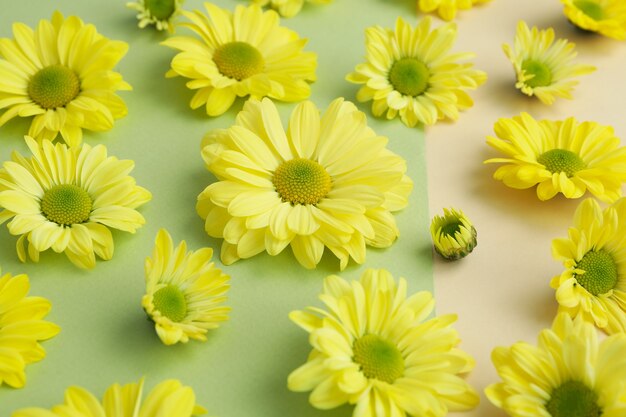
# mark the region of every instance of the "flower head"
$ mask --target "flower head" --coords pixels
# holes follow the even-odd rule
[[[377,135],[367,125],[366,116],[351,103],[339,99],[333,100],[323,117],[311,102],[300,103],[293,112],[286,132],[283,127],[277,109],[270,99],[261,101],[248,100],[232,128],[210,132],[203,141],[202,155],[209,170],[219,179],[209,186],[198,196],[197,211],[205,221],[205,229],[210,236],[223,238],[221,258],[226,265],[243,258],[248,258],[264,251],[275,256],[289,245],[300,264],[308,268],[316,268],[326,247],[339,259],[341,268],[345,268],[351,257],[359,264],[365,262],[365,246],[389,247],[399,234],[392,213],[406,206],[412,183],[406,175],[406,162],[386,148],[387,138]]]
[[[41,20],[35,31],[21,22],[13,25],[14,39],[0,38],[0,110],[5,110],[0,116],[0,126],[17,116],[26,117],[34,116],[28,135],[40,141],[45,139],[54,140],[59,134],[67,144],[73,146],[82,142],[82,130],[105,131],[112,128],[115,120],[127,115],[126,104],[114,93],[118,90],[131,90],[130,86],[123,80],[121,75],[113,70],[128,49],[128,44],[120,41],[112,41],[100,35],[92,24],[85,24],[76,15],[65,19],[61,13],[55,11],[51,21]]]
[[[488,137],[487,142],[490,146],[506,155],[506,158],[491,158],[484,163],[505,163],[493,175],[495,179],[503,181],[505,185],[518,189],[526,189],[537,185],[537,195],[540,200],[549,200],[559,192],[568,198],[580,198],[587,190],[603,201],[612,202],[621,196],[621,185],[626,179],[626,147],[620,147],[620,141],[614,134],[613,128],[592,122],[578,123],[573,116],[563,121],[534,120],[527,112],[510,119],[501,119],[493,126],[497,137]]]
[[[426,17],[414,28],[401,18],[397,19],[395,30],[375,26],[366,29],[366,62],[356,66],[355,71],[347,75],[346,80],[356,84],[363,84],[357,95],[357,99],[362,102],[373,100],[372,111],[376,117],[385,114],[389,120],[399,115],[404,124],[412,127],[419,123],[431,126],[441,119],[448,118],[454,120],[458,118],[460,109],[470,108],[474,103],[464,90],[476,88],[487,80],[484,72],[473,69],[471,63],[458,63],[457,61],[472,58],[473,53],[448,53],[456,38],[457,31],[455,23],[448,23],[431,31],[431,17]]]
[[[430,229],[431,235],[436,252],[446,259],[451,260],[458,260],[468,255],[477,246],[477,231],[469,220],[462,211],[454,209],[444,209],[444,216],[435,216],[431,223]]]
[[[193,12],[182,12],[191,22],[183,25],[199,35],[201,39],[180,36],[167,39],[163,44],[181,51],[173,59],[167,77],[182,76],[190,79],[186,86],[197,91],[190,104],[191,108],[195,109],[205,105],[207,114],[211,116],[219,116],[230,108],[236,97],[248,96],[259,99],[266,96],[283,101],[300,101],[310,96],[310,87],[308,83],[315,80],[316,54],[302,51],[306,41],[289,29],[279,26],[279,15],[272,10],[263,12],[258,5],[236,6],[234,14],[209,3],[204,3],[208,16],[197,10]]]
[[[303,6],[306,1],[312,4],[329,4],[334,0],[251,0],[253,3],[263,7],[269,5],[274,9],[282,16],[287,18],[292,17],[299,13]]]
[[[191,339],[205,341],[207,330],[219,327],[219,323],[227,319],[230,308],[222,305],[227,298],[226,293],[229,288],[228,282],[230,277],[217,268],[211,260],[213,252],[211,248],[203,248],[194,252],[186,250],[186,242],[182,241],[175,249],[171,237],[166,230],[162,229],[158,232],[152,257],[146,259],[145,267],[146,273],[146,293],[142,300],[143,308],[154,323],[158,335],[164,344],[186,343]]]
[[[337,276],[330,276],[325,279],[323,293],[320,298],[328,310],[311,307],[304,311],[294,311],[289,315],[292,320],[310,334],[309,339],[313,349],[306,364],[292,372],[288,379],[288,388],[294,391],[312,391],[309,399],[312,405],[321,409],[334,408],[346,403],[356,404],[353,417],[407,416],[444,416],[447,412],[471,409],[478,404],[478,394],[459,374],[469,372],[474,366],[473,358],[454,346],[460,342],[458,334],[450,325],[457,319],[453,314],[429,318],[435,305],[431,293],[423,291],[407,297],[407,283],[402,277],[397,283],[387,270],[367,269],[359,280],[349,283]]]
[[[528,96],[534,95],[546,104],[552,104],[557,97],[571,99],[571,90],[579,83],[573,78],[578,76],[588,74],[595,71],[596,67],[579,64],[574,64],[573,61],[577,54],[574,50],[575,44],[559,38],[556,42],[553,28],[539,31],[535,26],[530,30],[524,21],[519,21],[513,48],[507,44],[502,45],[504,52],[513,64],[518,80],[515,86]]]
[[[486,395],[491,402],[512,417],[542,416],[551,417],[580,417],[621,416],[626,415],[626,362],[626,334],[613,335],[599,342],[595,328],[579,318],[574,320],[565,314],[558,314],[551,329],[545,329],[540,333],[537,347],[521,341],[509,347],[497,347],[492,354],[492,361],[503,382],[490,385],[486,390]]]
[[[422,12],[429,13],[436,10],[441,18],[447,21],[453,20],[456,16],[457,10],[464,10],[471,9],[473,5],[485,3],[491,0],[417,0],[418,7]]]
[[[139,20],[138,27],[143,28],[149,25],[155,25],[158,31],[166,30],[170,33],[174,33],[174,20],[180,13],[184,0],[135,0],[126,4],[128,7],[138,12],[137,19]]]
[[[51,306],[47,299],[33,296],[27,297],[30,288],[28,276],[24,274],[13,276],[9,273],[0,276],[0,386],[4,383],[15,388],[22,388],[26,383],[25,370],[26,365],[42,360],[46,354],[39,342],[53,337],[61,330],[57,325],[43,320],[50,310]]]
[[[101,145],[94,147],[86,145],[71,147],[58,143],[54,145],[49,141],[44,141],[41,148],[32,138],[25,137],[32,155],[29,159],[15,152],[11,161],[5,162],[0,170],[0,213],[0,223],[11,219],[7,226],[11,234],[20,236],[17,242],[17,252],[21,261],[25,263],[27,255],[34,261],[38,261],[40,252],[50,249],[58,253],[64,252],[72,263],[82,268],[91,268],[95,266],[95,254],[106,260],[112,258],[114,246],[110,228],[134,233],[146,221],[135,209],[151,199],[151,194],[143,188],[136,185],[134,179],[128,175],[135,164],[129,160],[121,160],[107,155],[107,149]],[[24,246],[27,240],[28,244],[27,252]]]
[[[580,28],[587,31],[596,32],[604,36],[620,40],[626,40],[626,3],[622,0],[560,0],[564,5],[564,13],[569,20],[575,25]]]

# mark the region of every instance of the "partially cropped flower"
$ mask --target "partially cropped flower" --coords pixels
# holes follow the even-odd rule
[[[305,1],[309,3],[318,5],[321,4],[329,4],[334,0],[251,0],[252,2],[261,6],[269,6],[274,9],[277,10],[280,15],[287,18],[292,17],[299,13],[303,6]]]
[[[151,199],[151,194],[145,189],[136,185],[134,178],[127,175],[134,168],[134,162],[109,156],[105,147],[101,145],[94,147],[86,145],[71,147],[59,143],[55,145],[46,140],[41,147],[30,137],[25,138],[32,155],[26,158],[15,151],[11,161],[4,162],[0,174],[0,224],[11,219],[7,226],[12,235],[20,236],[17,242],[17,251],[20,261],[25,262],[28,254],[31,260],[38,262],[40,252],[50,249],[58,253],[64,252],[70,261],[80,268],[91,268],[95,266],[95,254],[105,260],[112,259],[114,244],[110,228],[133,233],[146,222],[143,217],[136,209]]]
[[[9,273],[0,276],[0,386],[4,383],[15,388],[22,388],[26,383],[25,369],[26,365],[43,360],[46,354],[39,342],[53,337],[61,330],[57,325],[43,320],[50,310],[51,306],[48,300],[41,297],[27,296],[30,287],[28,276],[24,274],[13,276]]]
[[[61,13],[55,12],[50,20],[41,20],[35,31],[22,23],[14,23],[13,28],[14,39],[0,38],[0,112],[0,126],[17,116],[33,118],[28,135],[40,141],[45,139],[54,140],[59,134],[67,144],[73,146],[81,143],[84,129],[94,131],[105,131],[112,128],[115,120],[127,115],[126,104],[114,93],[118,90],[131,90],[130,85],[123,81],[122,76],[113,70],[128,50],[128,44],[120,41],[112,41],[99,34],[91,23],[86,25],[76,15],[65,19]]]
[[[493,404],[502,409],[511,417],[620,417],[626,414],[626,334],[616,334],[599,342],[595,328],[579,318],[574,320],[565,314],[558,314],[551,329],[545,329],[539,334],[537,347],[525,342],[518,342],[509,347],[498,347],[492,351],[492,360],[502,381],[486,388],[486,396]]]
[[[137,19],[139,20],[138,27],[143,28],[149,25],[154,25],[159,30],[166,30],[170,33],[174,33],[174,20],[180,13],[183,4],[185,0],[135,0],[126,4],[128,7],[138,12]]]
[[[378,135],[367,126],[366,116],[351,103],[340,98],[333,101],[322,117],[312,102],[300,103],[293,112],[286,132],[272,100],[249,100],[237,117],[236,124],[227,130],[214,130],[204,138],[202,154],[208,168],[219,180],[208,186],[198,197],[197,211],[205,221],[205,230],[212,237],[223,238],[221,258],[226,265],[265,251],[276,256],[289,245],[299,263],[308,268],[315,268],[327,247],[340,261],[340,269],[345,268],[351,258],[361,265],[366,259],[366,245],[381,248],[390,247],[399,234],[393,213],[406,206],[412,183],[406,175],[406,161],[386,148],[387,138]]]
[[[546,104],[552,104],[557,97],[572,99],[571,92],[578,83],[575,77],[591,73],[597,69],[593,66],[573,63],[577,54],[574,50],[575,44],[562,39],[555,40],[555,34],[552,28],[540,31],[534,26],[531,31],[524,21],[519,21],[513,47],[507,44],[502,45],[504,52],[513,64],[517,77],[517,82],[515,86],[528,96],[535,96]]]
[[[575,225],[569,229],[569,238],[553,240],[552,247],[553,257],[563,262],[565,269],[562,274],[552,279],[551,286],[555,289],[560,311],[567,312],[572,318],[580,314],[583,318],[609,333],[626,332],[626,199],[622,198],[603,211],[595,199],[588,199],[582,202],[575,213]]]
[[[564,13],[569,20],[575,25],[581,29],[598,33],[604,36],[620,40],[626,40],[626,3],[622,0],[560,0],[564,5]]]
[[[387,120],[399,116],[406,125],[412,127],[418,124],[433,125],[439,120],[447,118],[453,120],[459,119],[459,110],[470,108],[474,103],[464,90],[473,90],[486,81],[486,73],[472,68],[472,63],[457,63],[474,57],[473,53],[449,53],[458,33],[455,23],[448,23],[431,31],[431,17],[425,17],[414,28],[401,18],[397,19],[395,30],[376,26],[366,29],[366,62],[356,66],[355,71],[347,75],[346,80],[356,84],[364,84],[358,92],[357,99],[361,102],[373,101],[371,110],[376,117],[386,115]]]
[[[114,384],[107,389],[101,401],[91,393],[83,388],[74,386],[69,388],[65,391],[64,403],[53,407],[50,411],[42,408],[32,408],[22,409],[14,412],[10,417],[96,417],[188,417],[206,414],[206,410],[197,404],[195,393],[191,387],[182,385],[180,381],[172,379],[161,382],[149,392],[146,398],[142,400],[144,383],[143,379],[136,383],[132,383],[124,385]]]
[[[417,0],[418,8],[423,12],[428,13],[436,11],[442,19],[449,21],[454,19],[458,10],[466,10],[471,9],[474,5],[488,2],[489,0]]]
[[[186,242],[182,240],[175,249],[171,237],[166,230],[162,229],[158,232],[152,257],[146,259],[145,267],[146,275],[146,293],[142,300],[142,306],[155,325],[156,332],[164,344],[171,345],[179,342],[186,343],[191,339],[206,341],[206,331],[219,327],[219,323],[227,319],[230,308],[222,305],[226,300],[230,277],[217,268],[211,260],[213,252],[211,248],[205,248],[195,251],[187,251]]]
[[[518,189],[526,189],[538,185],[536,192],[540,200],[549,200],[559,192],[568,198],[580,198],[587,190],[602,201],[613,202],[622,195],[621,185],[626,179],[626,147],[620,146],[620,140],[615,136],[613,128],[593,122],[578,123],[572,116],[563,121],[535,120],[527,112],[510,119],[501,119],[493,126],[497,137],[488,137],[487,142],[490,146],[504,154],[504,158],[487,159],[484,163],[504,163],[493,175],[495,179],[503,181],[505,185]]]
[[[460,411],[474,408],[479,403],[478,393],[460,376],[473,368],[474,362],[470,356],[456,347],[460,341],[458,334],[451,326],[456,319],[455,315],[432,317],[434,302],[431,292],[423,291],[407,297],[407,282],[402,277],[397,283],[387,270],[367,269],[358,281],[348,282],[337,276],[330,276],[325,279],[323,293],[320,298],[328,310],[312,307],[302,311],[295,311],[290,314],[290,319],[309,333],[309,340],[313,348],[306,363],[290,374],[288,380],[289,389],[300,392],[312,391],[309,399],[314,408],[329,409],[346,404],[356,404],[353,417],[414,416],[442,417],[449,411]]]
[[[477,232],[473,225],[461,210],[451,209],[444,208],[444,215],[434,217],[431,223],[430,228],[431,235],[436,252],[446,259],[451,260],[458,260],[468,255],[477,246]]]
[[[209,3],[204,3],[208,16],[198,10],[181,12],[191,23],[180,24],[196,33],[201,38],[183,36],[167,39],[163,44],[181,51],[172,60],[168,77],[182,76],[190,80],[186,87],[197,91],[189,104],[193,110],[205,105],[208,116],[219,116],[231,107],[236,97],[250,97],[260,99],[267,96],[278,100],[290,102],[302,100],[310,96],[310,83],[316,79],[317,57],[315,53],[302,51],[307,41],[299,37],[297,33],[279,25],[281,19],[274,10],[263,12],[258,5],[236,6],[234,13]]]

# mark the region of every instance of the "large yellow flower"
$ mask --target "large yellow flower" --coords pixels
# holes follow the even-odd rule
[[[128,50],[128,44],[120,41],[112,41],[99,34],[91,23],[86,25],[76,15],[65,19],[61,13],[54,12],[51,21],[41,20],[35,31],[22,23],[14,23],[13,28],[14,39],[0,38],[0,110],[5,109],[0,118],[0,126],[15,117],[34,117],[28,135],[39,140],[47,139],[54,140],[59,133],[68,145],[79,145],[82,140],[82,129],[94,131],[104,131],[112,128],[115,120],[127,115],[126,104],[114,93],[118,90],[130,90],[131,88],[114,69]]]
[[[534,95],[546,104],[552,104],[557,97],[572,99],[571,91],[579,82],[573,78],[578,76],[588,74],[596,70],[596,67],[580,64],[574,64],[573,60],[577,54],[574,50],[575,44],[559,38],[555,43],[555,34],[552,28],[540,31],[534,26],[531,31],[524,21],[519,21],[513,47],[507,44],[502,45],[504,52],[513,64],[518,80],[515,86],[528,96]]]
[[[620,40],[626,39],[626,3],[622,0],[560,0],[564,5],[564,13],[571,22],[582,29],[589,31],[596,32],[604,36]]]
[[[422,12],[429,13],[436,10],[442,19],[449,21],[454,19],[458,10],[464,10],[471,9],[473,5],[485,3],[491,0],[417,0],[418,7]]]
[[[58,333],[60,329],[57,325],[43,320],[51,308],[50,302],[44,298],[39,297],[27,296],[30,287],[28,276],[23,274],[12,276],[8,273],[0,276],[0,386],[4,383],[15,388],[20,388],[24,386],[26,381],[25,372],[25,365],[42,360],[45,356],[45,351],[38,342],[42,340],[50,339]]]
[[[431,126],[441,119],[448,118],[454,120],[458,118],[460,109],[471,108],[473,102],[465,90],[478,88],[486,79],[486,73],[473,69],[471,63],[458,63],[457,61],[473,58],[473,53],[449,53],[458,33],[455,23],[448,23],[432,30],[430,17],[425,17],[414,28],[401,18],[397,19],[395,30],[375,26],[366,29],[366,62],[356,66],[355,71],[347,75],[346,79],[353,83],[365,85],[358,90],[357,99],[362,102],[373,100],[372,111],[375,116],[381,116],[386,113],[388,120],[399,116],[406,125],[412,127],[419,123]]]
[[[40,408],[29,408],[16,411],[10,417],[131,417],[188,417],[206,414],[206,409],[196,404],[195,393],[191,387],[182,385],[179,380],[166,380],[160,383],[142,401],[144,380],[137,383],[133,383],[122,386],[115,384],[108,388],[101,401],[88,391],[80,387],[71,387],[66,390],[64,403],[53,407],[50,411]]]
[[[259,99],[266,96],[283,101],[300,101],[310,96],[310,87],[308,83],[315,80],[316,54],[302,51],[307,41],[293,31],[279,25],[279,15],[271,10],[263,12],[259,5],[237,6],[234,13],[209,3],[204,3],[208,16],[197,10],[193,12],[182,12],[192,23],[181,24],[199,35],[201,39],[190,37],[172,37],[162,44],[182,51],[173,58],[167,77],[183,76],[190,79],[186,87],[197,91],[190,103],[191,108],[195,109],[205,105],[207,114],[211,116],[219,116],[230,108],[236,97],[248,96]]]
[[[227,319],[230,308],[220,305],[227,299],[226,294],[229,288],[228,282],[230,277],[217,268],[211,260],[213,252],[211,248],[204,248],[194,252],[186,250],[186,242],[182,241],[175,249],[170,234],[162,228],[158,233],[152,258],[147,258],[145,263],[146,277],[146,293],[142,300],[143,308],[154,323],[158,335],[163,342],[168,345],[180,342],[185,343],[191,338],[205,342],[207,330],[219,327],[219,323]]]
[[[277,10],[280,15],[287,18],[292,17],[299,13],[303,6],[305,2],[305,0],[252,0],[252,2],[261,6],[266,6],[270,5],[273,9]],[[306,0],[308,3],[315,4],[328,4],[334,0]]]
[[[490,401],[513,417],[623,417],[626,413],[626,334],[613,335],[599,342],[595,328],[579,318],[574,320],[565,314],[558,314],[551,329],[545,329],[540,333],[537,347],[521,341],[509,347],[497,347],[492,354],[492,360],[502,381],[486,388],[486,394]]]
[[[184,0],[136,0],[127,3],[127,7],[137,11],[138,27],[144,28],[149,25],[155,25],[157,30],[166,30],[170,33],[174,33],[174,20],[180,13]]]
[[[59,253],[64,252],[72,263],[82,268],[91,268],[95,266],[95,253],[104,260],[112,259],[114,245],[109,227],[132,233],[145,223],[144,217],[134,209],[151,200],[151,194],[143,188],[136,185],[134,178],[127,175],[134,167],[133,161],[107,156],[107,149],[101,145],[92,148],[87,144],[69,148],[64,144],[53,145],[50,141],[44,141],[41,148],[30,136],[25,138],[33,156],[27,158],[15,152],[11,161],[5,162],[0,170],[0,217],[0,223],[12,219],[8,224],[9,233],[20,236],[17,242],[17,252],[21,261],[25,263],[27,255],[36,263],[39,259],[39,253],[49,249]],[[24,246],[27,240],[28,244],[27,252]]]
[[[202,154],[208,168],[218,179],[198,196],[197,211],[205,221],[205,229],[210,236],[224,238],[220,257],[226,265],[265,251],[275,256],[289,245],[300,264],[308,268],[316,268],[326,247],[340,259],[340,268],[345,268],[350,258],[360,264],[365,262],[365,246],[388,247],[394,242],[399,233],[392,213],[406,206],[412,183],[405,174],[406,162],[386,148],[387,138],[376,135],[367,125],[366,116],[351,103],[335,99],[321,118],[316,106],[310,102],[299,104],[293,112],[286,133],[275,105],[268,98],[262,101],[248,100],[231,129],[211,131],[204,139]]]
[[[324,290],[320,298],[329,311],[312,307],[304,311],[294,311],[289,315],[292,320],[310,334],[309,340],[313,348],[306,364],[294,371],[288,378],[288,388],[295,391],[311,391],[310,401],[313,406],[322,409],[331,409],[346,403],[356,404],[353,417],[369,417],[444,416],[447,412],[471,409],[479,403],[478,393],[458,374],[469,372],[474,366],[474,359],[456,347],[460,341],[457,332],[450,326],[456,319],[455,314],[429,318],[435,305],[431,293],[423,291],[407,297],[407,283],[402,277],[397,283],[388,271],[368,269],[358,281],[349,283],[337,276],[328,276],[324,282]]]
[[[493,175],[495,179],[503,181],[505,185],[518,189],[526,189],[537,185],[537,196],[542,200],[550,199],[560,192],[567,198],[580,198],[587,190],[603,201],[612,202],[621,196],[621,185],[626,179],[626,147],[620,147],[620,141],[615,135],[612,127],[600,125],[594,122],[586,122],[578,123],[573,116],[563,121],[534,120],[527,112],[510,119],[502,118],[493,126],[497,137],[488,137],[487,143],[507,157],[487,159],[484,163],[504,163]]]

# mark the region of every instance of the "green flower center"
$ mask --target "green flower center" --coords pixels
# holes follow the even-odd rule
[[[546,169],[553,173],[557,173],[564,172],[569,177],[573,176],[576,172],[585,168],[586,166],[583,160],[575,153],[571,151],[562,149],[552,149],[540,155],[537,159],[538,163],[544,165]]]
[[[87,222],[92,209],[92,201],[88,193],[83,189],[75,185],[69,184],[61,184],[53,187],[46,191],[41,202],[41,210],[43,214],[47,219],[60,225],[67,226],[74,224]]]
[[[175,0],[144,0],[145,8],[149,11],[150,15],[160,20],[166,20],[172,16],[176,9],[176,5]]]
[[[442,231],[442,235],[450,236],[454,237],[456,233],[460,231],[460,227],[463,226],[461,222],[455,220],[451,220],[450,222],[443,225],[441,229]]]
[[[604,16],[603,10],[600,4],[594,1],[586,0],[576,0],[572,3],[585,14],[589,17],[595,20],[602,20]]]
[[[581,382],[575,381],[569,381],[564,383],[552,391],[550,400],[546,403],[545,407],[552,417],[600,417],[603,413],[597,403],[598,395]]]
[[[353,349],[353,361],[361,366],[361,370],[366,377],[380,380],[391,384],[404,373],[404,361],[401,353],[395,345],[373,334],[369,334],[361,337],[354,342]]]
[[[585,274],[575,275],[576,281],[588,291],[595,296],[603,294],[614,288],[618,280],[618,273],[617,266],[611,254],[604,250],[590,251],[585,254],[581,260],[577,263],[576,268],[585,271]]]
[[[238,80],[242,80],[254,75],[262,71],[264,67],[264,60],[260,52],[254,47],[247,42],[234,41],[219,46],[214,52],[213,59],[220,73],[225,76]]]
[[[52,65],[38,71],[31,79],[28,86],[28,92],[31,99],[40,106],[45,109],[52,109],[64,106],[74,99],[80,92],[80,80],[74,71],[62,65]]]
[[[541,87],[550,85],[552,81],[552,73],[549,67],[545,63],[530,59],[528,59],[522,62],[522,68],[525,73],[529,75],[533,75],[533,77],[525,81],[527,85],[533,88],[537,87]]]
[[[312,204],[316,204],[327,195],[331,188],[331,177],[324,168],[318,162],[303,158],[297,158],[285,162],[276,169],[273,179],[273,183],[278,193],[283,201],[301,205]]]
[[[389,73],[389,82],[393,85],[394,89],[402,94],[415,97],[421,94],[427,89],[430,76],[430,72],[425,64],[419,60],[414,58],[402,58],[394,63]]]
[[[176,286],[170,284],[156,291],[153,295],[153,302],[155,309],[159,311],[164,316],[175,322],[180,322],[187,316],[187,304],[184,293]]]

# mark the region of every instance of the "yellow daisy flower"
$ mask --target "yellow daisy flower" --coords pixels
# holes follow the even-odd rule
[[[434,245],[435,251],[444,258],[450,260],[457,260],[463,258],[473,251],[477,244],[477,232],[471,222],[461,210],[451,209],[444,208],[444,216],[434,216],[430,226],[431,237]]]
[[[584,30],[596,32],[604,36],[620,40],[626,40],[626,3],[622,0],[560,0],[564,5],[564,13],[569,20],[575,25]]]
[[[208,168],[219,180],[206,188],[198,197],[197,211],[205,221],[205,230],[210,236],[224,239],[221,252],[222,262],[228,265],[242,258],[248,258],[264,251],[275,256],[289,245],[299,263],[308,268],[316,268],[326,247],[339,259],[341,269],[345,268],[350,258],[360,264],[364,262],[366,245],[382,248],[390,246],[399,234],[392,212],[405,208],[413,184],[406,174],[406,162],[386,148],[387,138],[378,136],[367,125],[366,116],[351,103],[340,98],[333,101],[322,117],[312,102],[300,103],[292,113],[287,131],[283,127],[277,109],[271,100],[249,100],[237,117],[235,125],[228,129],[210,132],[203,141],[202,155]]]
[[[13,276],[9,273],[0,276],[0,386],[4,383],[15,388],[22,388],[26,383],[25,368],[27,364],[40,361],[45,357],[45,351],[38,342],[54,337],[61,329],[56,325],[43,320],[50,310],[51,306],[47,299],[40,297],[27,296],[30,287],[28,276],[24,274]]]
[[[489,0],[418,0],[418,9],[425,13],[429,13],[436,10],[441,18],[447,21],[453,20],[456,16],[457,10],[464,10],[471,9],[474,5],[488,2]]]
[[[574,50],[575,44],[559,38],[555,43],[555,34],[552,28],[540,31],[534,26],[531,31],[524,21],[519,21],[513,47],[507,44],[502,45],[504,52],[513,64],[518,80],[515,86],[528,96],[534,95],[546,104],[552,104],[557,97],[571,99],[571,91],[579,82],[573,78],[578,76],[588,74],[596,70],[593,66],[574,64],[573,61],[577,54]]]
[[[132,90],[131,86],[124,81],[119,73],[112,71],[128,50],[128,44],[120,41],[112,41],[99,34],[91,23],[86,25],[76,15],[65,19],[61,13],[55,12],[50,20],[41,20],[35,31],[22,23],[14,23],[13,28],[14,39],[0,38],[0,110],[4,110],[0,117],[0,126],[17,116],[24,117],[34,116],[28,135],[39,140],[54,140],[59,134],[69,146],[79,145],[82,140],[82,129],[94,131],[105,131],[112,128],[115,120],[127,115],[126,104],[114,93],[118,90]]]
[[[562,274],[553,278],[551,284],[556,291],[556,298],[559,303],[559,310],[569,313],[573,317],[580,315],[587,321],[591,322],[609,333],[626,332],[626,199],[622,198],[603,211],[594,199],[587,199],[578,206],[575,216],[575,225],[569,229],[568,238],[553,240],[552,251],[555,259],[562,261],[565,268]]]
[[[268,5],[275,10],[282,16],[287,18],[292,17],[299,13],[303,6],[305,2],[305,0],[251,0],[253,3],[263,7],[268,6]],[[308,2],[312,4],[328,4],[332,2],[332,0],[306,0]]]
[[[166,30],[170,33],[174,33],[174,20],[180,13],[184,0],[135,0],[135,1],[127,3],[127,7],[138,12],[137,19],[139,20],[138,27],[143,28],[149,25],[155,25],[158,31]]]
[[[74,147],[44,141],[41,148],[31,137],[25,137],[33,157],[27,158],[15,152],[11,161],[5,162],[0,170],[0,218],[0,224],[11,219],[7,226],[11,234],[20,236],[17,242],[17,251],[20,261],[25,262],[28,255],[33,261],[38,262],[40,252],[50,249],[58,253],[64,252],[72,263],[81,268],[92,268],[96,265],[94,253],[104,260],[110,260],[113,254],[114,246],[110,228],[133,233],[145,223],[143,216],[134,209],[151,200],[151,194],[143,188],[136,185],[134,179],[127,175],[134,167],[133,161],[107,156],[107,149],[101,145],[92,148],[86,144]],[[24,246],[28,240],[28,251]]]
[[[475,363],[469,355],[455,347],[460,341],[458,334],[450,325],[456,320],[455,314],[429,318],[435,306],[431,292],[423,291],[407,297],[407,282],[401,277],[398,284],[387,270],[367,269],[359,280],[349,283],[335,275],[325,278],[323,293],[320,298],[329,311],[313,307],[303,311],[293,311],[289,317],[309,334],[309,340],[313,348],[307,362],[288,376],[288,388],[299,392],[312,391],[309,399],[314,408],[331,409],[347,403],[356,404],[353,417],[412,416],[444,416],[449,411],[460,411],[474,408],[479,402],[478,394],[459,374],[469,372]]]
[[[184,239],[175,249],[170,234],[162,228],[158,233],[152,258],[147,258],[145,263],[146,279],[146,293],[142,300],[142,306],[155,325],[156,332],[164,344],[171,345],[179,342],[186,343],[191,339],[206,341],[207,330],[218,328],[220,322],[228,319],[230,308],[220,305],[227,299],[226,294],[229,288],[228,282],[230,277],[217,268],[211,260],[213,252],[212,248],[203,248],[197,251],[188,251]]]
[[[160,417],[164,416],[173,417],[188,417],[206,414],[206,410],[197,404],[195,394],[191,387],[182,385],[180,381],[172,379],[161,382],[149,392],[146,398],[142,400],[144,383],[143,379],[138,382],[124,385],[114,384],[107,389],[101,401],[91,393],[83,388],[74,386],[66,389],[64,403],[53,407],[50,411],[40,408],[32,408],[22,409],[14,412],[11,417],[62,417],[66,416],[79,417]]]
[[[490,146],[506,155],[506,157],[488,159],[484,163],[504,163],[493,175],[495,179],[503,181],[505,185],[518,189],[526,189],[537,185],[537,195],[540,200],[549,200],[559,192],[568,198],[580,198],[587,190],[602,201],[612,202],[621,196],[621,185],[626,179],[626,147],[620,147],[620,141],[614,134],[613,127],[600,125],[594,122],[586,122],[578,123],[573,116],[563,121],[534,120],[527,112],[510,119],[502,118],[493,126],[497,137],[488,137],[487,142]]]
[[[186,87],[197,91],[189,104],[193,110],[205,105],[207,114],[211,116],[219,116],[230,108],[236,97],[248,96],[259,99],[266,96],[283,101],[293,102],[303,100],[311,94],[308,82],[315,81],[316,53],[301,51],[308,40],[299,38],[297,33],[279,25],[280,18],[277,13],[271,10],[263,12],[258,5],[236,6],[234,14],[209,3],[204,3],[208,16],[197,10],[193,12],[181,12],[192,22],[181,25],[187,27],[200,36],[201,40],[193,37],[174,37],[164,41],[164,45],[183,51],[173,58],[167,77],[182,76],[191,80]]]
[[[626,415],[626,343],[626,334],[613,335],[599,342],[595,328],[581,319],[573,320],[565,314],[558,314],[551,329],[545,329],[539,334],[537,347],[522,341],[508,347],[497,347],[492,353],[492,361],[503,382],[490,385],[485,391],[488,399],[512,417],[620,417]]]
[[[474,103],[464,90],[475,89],[486,81],[486,73],[473,69],[471,63],[457,63],[457,61],[471,58],[475,55],[471,53],[460,53],[448,54],[456,38],[457,30],[455,23],[448,23],[431,31],[431,18],[426,16],[414,28],[401,18],[397,19],[395,31],[377,26],[366,29],[366,62],[356,66],[355,71],[347,75],[346,80],[356,84],[364,84],[358,92],[357,99],[361,102],[373,100],[372,111],[375,116],[381,116],[386,113],[387,119],[393,119],[398,115],[406,125],[412,127],[419,123],[431,125],[444,118],[455,120],[459,117],[459,110],[470,108]]]

